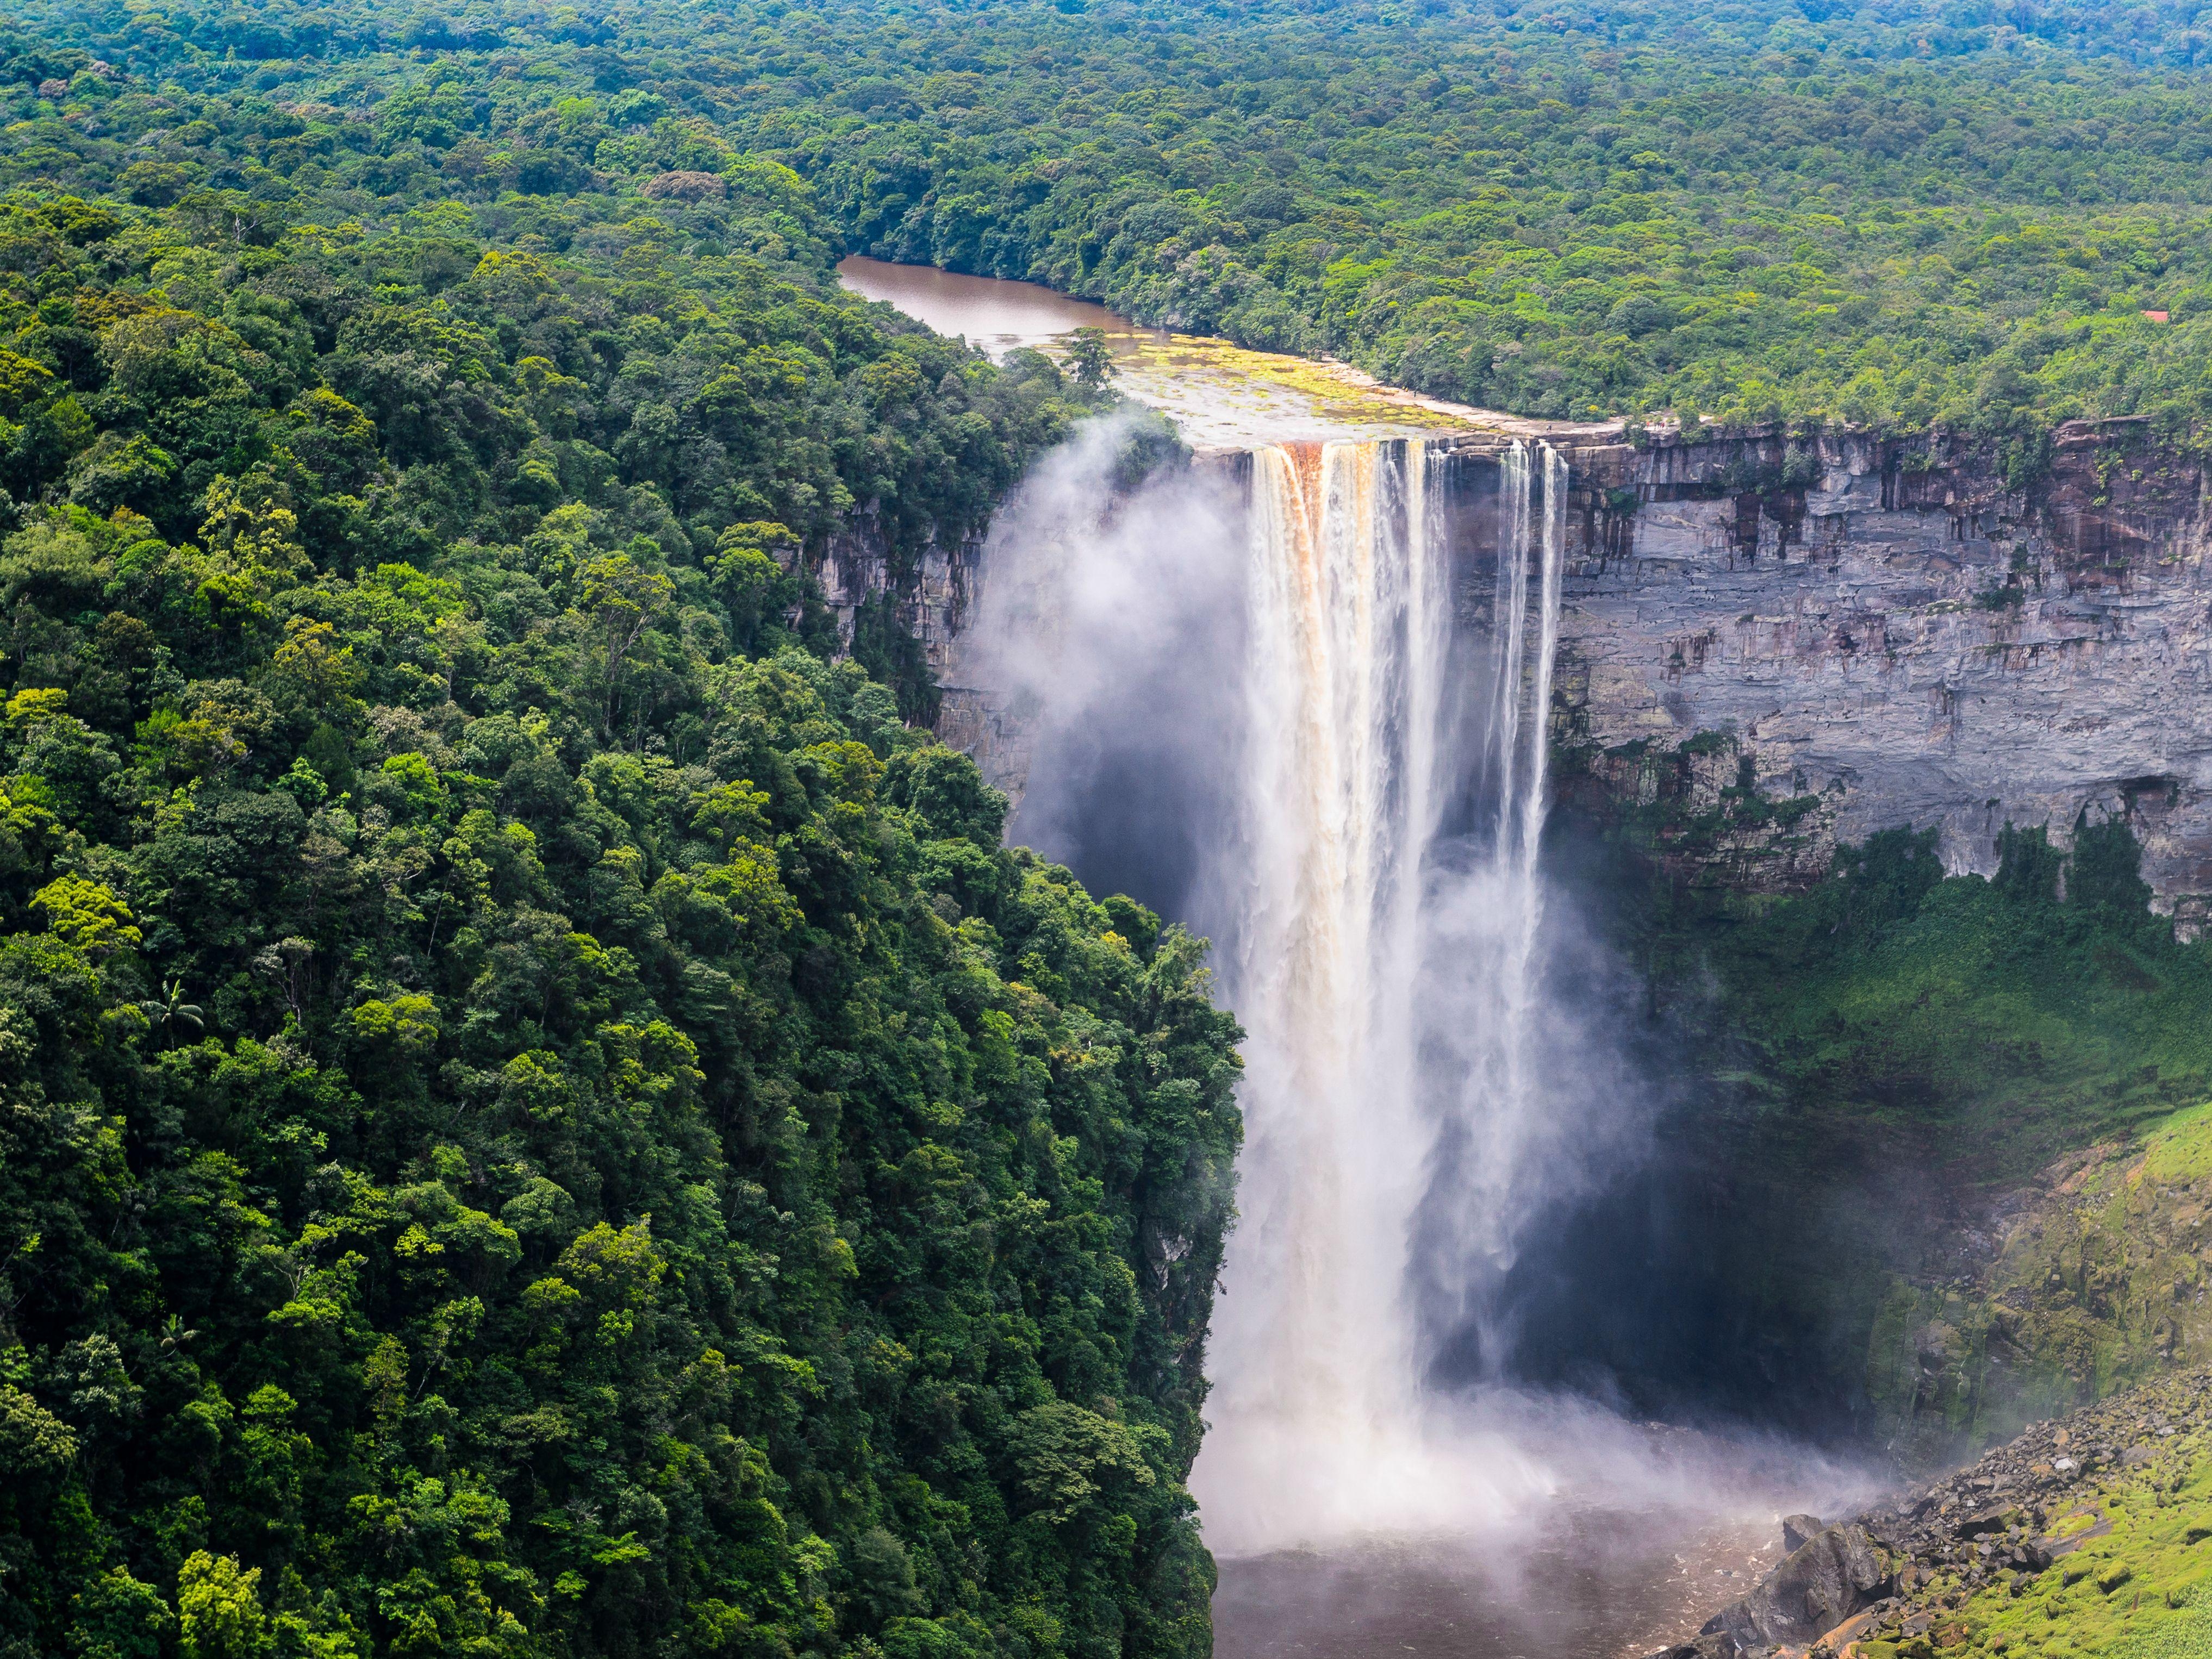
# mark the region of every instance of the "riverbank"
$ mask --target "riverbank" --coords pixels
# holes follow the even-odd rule
[[[1938,1656],[2096,1655],[2105,1659],[2175,1659],[2212,1653],[2212,1370],[2197,1370],[2144,1384],[2063,1418],[2039,1423],[1967,1466],[1828,1528],[1793,1516],[1790,1537],[1799,1546],[1747,1595],[1713,1615],[1701,1635],[1653,1659],[1937,1659]]]
[[[1000,361],[1016,349],[1038,349],[1057,356],[1074,330],[1097,329],[1112,354],[1115,385],[1125,395],[1172,418],[1185,441],[1195,447],[1240,448],[1294,439],[1344,440],[1472,432],[1559,441],[1599,442],[1618,440],[1623,422],[1546,421],[1474,407],[1390,384],[1342,360],[1243,347],[1222,337],[1146,327],[1107,307],[1036,283],[975,276],[851,254],[836,266],[841,283],[866,299],[886,302],[947,336],[957,336]]]

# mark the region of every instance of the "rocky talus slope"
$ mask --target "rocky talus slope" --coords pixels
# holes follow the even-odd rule
[[[1789,1556],[1747,1595],[1715,1614],[1700,1636],[1653,1659],[1939,1659],[1939,1656],[2101,1655],[2106,1659],[2199,1659],[2212,1653],[2212,1370],[2165,1376],[2065,1418],[2040,1422],[1971,1465],[1830,1528],[1803,1516],[1784,1522]]]

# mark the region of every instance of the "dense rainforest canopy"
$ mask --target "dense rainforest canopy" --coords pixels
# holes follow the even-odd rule
[[[919,728],[932,690],[890,605],[862,611],[845,643],[811,574],[833,527],[875,537],[896,576],[932,536],[958,538],[1085,404],[1042,356],[1000,368],[840,293],[828,268],[836,237],[801,179],[642,91],[606,116],[535,72],[380,78],[381,113],[295,107],[186,51],[146,66],[60,22],[6,38],[11,189],[0,208],[0,1632],[7,1656],[881,1655],[895,1659],[1203,1653],[1212,1572],[1182,1485],[1198,1443],[1201,1346],[1237,1139],[1233,1025],[1208,1003],[1199,945],[1123,898],[1095,903],[1064,872],[1000,844],[1005,802]]]
[[[839,294],[828,268],[844,248],[1048,282],[1180,327],[1346,357],[1422,389],[1528,413],[1954,426],[2016,446],[2074,413],[2144,412],[2187,438],[2212,414],[2212,22],[2190,4],[1400,3],[431,3],[15,0],[0,29],[0,1651],[146,1655],[1200,1655],[1211,1574],[1182,1484],[1198,1442],[1201,1346],[1236,1147],[1234,1025],[1210,1005],[1196,943],[1000,842],[1003,804],[916,728],[935,695],[895,603],[926,544],[959,537],[1092,399],[1036,355],[999,367]],[[1919,881],[1863,939],[1808,900],[1732,945],[1735,1003],[1809,980],[1891,986],[1867,1052],[1936,1018],[1908,967],[1995,939],[2057,940],[2087,978],[2018,970],[2053,1006],[2197,962],[2079,900]],[[839,629],[809,574],[843,528],[887,551],[895,592]],[[1840,1105],[1824,1026],[1783,1054],[1791,1098]],[[2099,1089],[2125,1056],[2084,1038],[2073,1072]]]
[[[2073,413],[2149,412],[2176,434],[2203,423],[2212,377],[2212,20],[2200,5],[1732,0],[1709,6],[1446,0],[1187,5],[1157,0],[945,4],[758,0],[614,6],[128,3],[33,2],[43,32],[19,49],[5,147],[14,177],[149,198],[227,190],[274,222],[392,215],[432,195],[489,211],[521,194],[558,244],[575,212],[551,204],[677,164],[696,123],[799,170],[851,246],[896,258],[1045,281],[1157,320],[1264,346],[1332,351],[1419,388],[1532,415],[1678,413],[1735,422],[1787,416],[2026,437]],[[85,67],[93,55],[145,80],[129,88]]]

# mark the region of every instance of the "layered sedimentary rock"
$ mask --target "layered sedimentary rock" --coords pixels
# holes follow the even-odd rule
[[[2203,471],[2199,462],[2155,444],[2142,422],[2062,428],[2048,453],[1846,437],[1801,445],[1779,439],[1576,447],[1574,527],[1554,731],[1582,760],[1581,787],[1592,805],[1647,812],[1674,858],[1716,878],[1759,886],[1787,885],[1824,870],[1835,842],[1898,825],[1935,830],[1954,872],[1993,870],[2002,828],[2044,826],[2062,846],[2084,817],[2124,816],[2136,830],[2158,901],[2194,927],[2212,890],[2212,649]],[[1478,542],[1493,442],[1465,442],[1455,498]]]
[[[2212,527],[2201,463],[2156,442],[2141,421],[2063,427],[2047,449],[1845,435],[1800,443],[1780,435],[1686,442],[1669,434],[1632,444],[1583,427],[1552,434],[1571,459],[1568,566],[1553,713],[1562,788],[1589,811],[1641,820],[1661,856],[1692,878],[1759,889],[1790,887],[1826,872],[1836,844],[1899,826],[1935,830],[1953,872],[1992,872],[2002,830],[2043,827],[2063,847],[2081,822],[2121,816],[2135,829],[2156,902],[2193,933],[2212,915]],[[1027,767],[1022,714],[963,680],[961,629],[983,570],[972,547],[935,560],[906,607],[949,684],[943,735],[984,759],[996,782],[1018,792]],[[1490,626],[1505,437],[1474,434],[1432,441],[1463,626]],[[884,584],[860,538],[840,567],[845,603]],[[1242,492],[1243,456],[1200,456],[1227,494]]]

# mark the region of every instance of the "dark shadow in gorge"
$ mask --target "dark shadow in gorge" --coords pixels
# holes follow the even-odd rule
[[[1614,1162],[1588,1189],[1539,1204],[1524,1224],[1514,1261],[1485,1288],[1498,1318],[1484,1334],[1431,1309],[1431,1381],[1448,1389],[1494,1382],[1571,1389],[1633,1414],[1681,1421],[1750,1420],[1831,1443],[1850,1437],[1864,1416],[1852,1375],[1867,1311],[1838,1302],[1820,1259],[1839,1211],[1862,1211],[1877,1189],[1885,1211],[1899,1203],[1897,1167],[1870,1149],[1829,1148],[1823,1190],[1792,1187],[1771,1132],[1762,1139],[1756,1096],[1715,1078],[1750,1070],[1704,993],[1678,983],[1659,996],[1634,961],[1635,937],[1653,875],[1585,823],[1555,816],[1545,850],[1550,917],[1574,944],[1552,954],[1544,995],[1595,1013],[1616,1050],[1614,1072],[1634,1078],[1644,1097],[1612,1104],[1644,1117],[1648,1133],[1636,1157]],[[1158,688],[1114,727],[1061,735],[1050,792],[1016,828],[1097,892],[1126,892],[1172,921],[1218,931],[1202,903],[1212,842],[1234,817],[1224,789],[1227,755],[1201,738],[1192,704],[1229,694],[1185,680]]]
[[[1579,1183],[1538,1187],[1539,1172],[1525,1170],[1512,1197],[1522,1208],[1510,1259],[1499,1263],[1438,1261],[1428,1243],[1453,1236],[1445,1211],[1468,1200],[1448,1173],[1431,1188],[1414,1253],[1433,1384],[1449,1390],[1500,1382],[1565,1387],[1645,1415],[1745,1403],[1743,1334],[1714,1249],[1728,1194],[1698,1133],[1711,1104],[1694,1085],[1693,1043],[1678,1022],[1657,1015],[1616,925],[1636,904],[1636,872],[1599,838],[1555,816],[1547,832],[1540,1005],[1574,1021],[1572,1027],[1550,1026],[1535,1068],[1547,1109],[1581,1114],[1592,1131],[1618,1137],[1607,1156],[1583,1155]],[[1443,1288],[1456,1279],[1474,1287],[1463,1299]]]
[[[1585,819],[1556,811],[1547,833],[1547,927],[1555,936],[1542,991],[1563,1006],[1606,1012],[1605,1034],[1644,1097],[1613,1104],[1648,1126],[1638,1158],[1613,1160],[1593,1185],[1537,1203],[1523,1222],[1515,1257],[1486,1286],[1493,1319],[1481,1330],[1431,1304],[1431,1381],[1448,1389],[1497,1381],[1572,1389],[1641,1417],[1763,1424],[1828,1445],[1864,1439],[1875,1426],[1863,1388],[1869,1328],[1888,1274],[1933,1261],[1959,1229],[1962,1200],[1895,1126],[1809,1124],[1769,1094],[1756,1042],[1727,1024],[1714,986],[1695,973],[1662,981],[1647,967],[1646,946],[1668,901],[1668,878]]]

